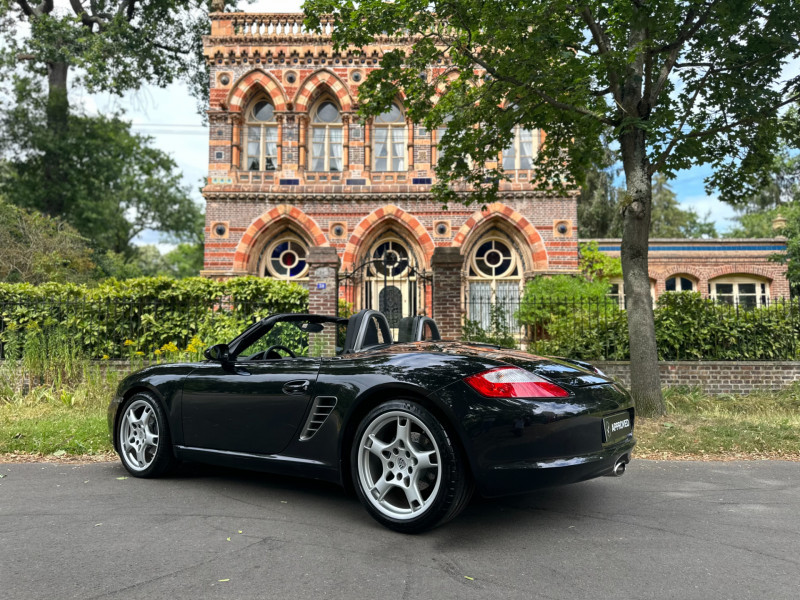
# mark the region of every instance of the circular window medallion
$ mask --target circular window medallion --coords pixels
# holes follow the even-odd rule
[[[447,235],[448,231],[448,226],[447,224],[443,222],[438,222],[435,229],[437,235],[442,236],[443,236]]]
[[[286,78],[287,82],[291,84],[295,83],[297,79],[297,75],[293,72],[290,72],[286,74]]]
[[[344,236],[345,232],[345,230],[343,226],[338,224],[333,226],[332,231],[334,237],[340,238]]]
[[[515,270],[516,266],[515,256],[508,244],[504,241],[497,239],[490,239],[480,244],[474,254],[472,260],[475,270],[481,275],[485,277],[497,277],[506,276],[510,274]]]
[[[409,252],[403,243],[398,240],[393,239],[379,244],[373,251],[371,255],[373,274],[379,276],[396,277],[403,276],[409,268]]]
[[[360,72],[356,71],[351,74],[350,79],[355,82],[359,82],[362,78],[362,74]]]
[[[226,74],[222,74],[224,75],[221,75],[219,80],[222,85],[228,85],[230,82],[230,77]]]
[[[215,236],[220,237],[225,237],[227,233],[227,228],[226,224],[222,223],[218,223],[214,225],[213,230]]]
[[[265,275],[285,279],[292,279],[302,277],[307,274],[307,248],[299,239],[292,237],[285,237],[270,245],[266,254],[266,264]]]

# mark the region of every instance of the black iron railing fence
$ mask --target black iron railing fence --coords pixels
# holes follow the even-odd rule
[[[52,352],[54,347],[71,348],[90,358],[126,358],[138,353],[148,357],[167,346],[171,351],[198,350],[214,343],[231,340],[255,320],[275,311],[275,305],[256,301],[232,301],[228,296],[209,301],[170,299],[164,301],[117,299],[30,299],[0,302],[0,359],[22,353],[26,346],[37,346],[42,353]],[[718,304],[692,293],[662,294],[655,309],[656,336],[661,360],[800,360],[800,298],[774,300],[761,307]],[[499,301],[484,298],[467,300],[464,338],[521,347],[537,353],[595,360],[625,360],[629,358],[627,316],[614,299],[537,299],[524,301],[508,296]]]
[[[656,335],[660,359],[665,360],[795,360],[800,358],[800,299],[777,299],[759,307],[718,303],[691,293],[663,294],[654,310]],[[629,343],[626,311],[612,298],[529,299],[509,298],[498,301],[482,299],[468,299],[464,333],[466,338],[509,345],[519,345],[538,353],[594,360],[627,360],[629,356]]]

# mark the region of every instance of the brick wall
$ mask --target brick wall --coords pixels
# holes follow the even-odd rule
[[[800,361],[664,361],[659,363],[662,387],[686,386],[697,387],[710,394],[723,394],[727,393],[744,394],[754,390],[779,390],[787,387],[796,381],[800,381]],[[630,364],[626,361],[593,361],[592,363],[606,373],[615,377],[626,387],[630,385]]]

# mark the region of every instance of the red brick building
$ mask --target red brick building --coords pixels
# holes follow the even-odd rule
[[[782,238],[764,239],[651,239],[649,243],[649,272],[653,299],[668,291],[694,291],[720,302],[750,306],[762,306],[777,298],[787,298],[791,295],[785,265],[768,260],[772,256],[786,251],[786,241]],[[597,241],[599,250],[613,256],[619,256],[621,239],[600,239],[596,240],[581,240],[581,242]],[[623,288],[621,280],[612,280],[612,292],[624,303]]]
[[[204,275],[219,278],[248,274],[295,280],[314,289],[313,310],[335,312],[337,296],[352,302],[354,309],[379,308],[391,318],[424,312],[444,321],[444,334],[459,335],[463,315],[486,323],[488,302],[503,301],[516,305],[526,280],[538,274],[574,273],[578,272],[577,195],[560,195],[533,183],[532,160],[546,133],[518,129],[513,146],[496,157],[511,178],[501,184],[498,201],[485,209],[460,205],[444,210],[429,192],[436,178],[437,144],[444,130],[430,131],[407,120],[402,98],[398,97],[391,110],[363,124],[357,117],[358,89],[370,71],[379,67],[383,53],[395,47],[388,39],[357,52],[332,50],[329,22],[323,34],[311,35],[302,28],[302,14],[212,13],[210,35],[204,38],[204,51],[211,71],[208,113],[210,126],[208,185],[202,191],[207,202]],[[654,296],[668,289],[695,289],[719,299],[761,303],[764,298],[789,295],[782,267],[766,260],[782,243],[771,240],[708,241],[652,240],[650,262]],[[600,240],[603,251],[618,253],[619,240]],[[450,66],[441,63],[430,74],[443,74]]]
[[[311,35],[302,30],[302,14],[217,14],[211,14],[212,33],[204,39],[204,50],[211,69],[209,175],[203,194],[208,204],[204,276],[223,277],[247,274],[308,281],[308,258],[311,247],[333,248],[341,261],[342,291],[357,308],[399,306],[404,314],[426,310],[432,301],[430,279],[436,248],[451,249],[442,263],[461,273],[458,298],[518,298],[525,280],[537,274],[577,272],[576,196],[561,196],[532,183],[531,161],[544,137],[543,132],[519,130],[512,148],[498,156],[512,177],[502,184],[498,201],[483,211],[475,207],[452,206],[446,211],[430,195],[437,155],[437,141],[444,130],[429,131],[408,121],[401,97],[388,112],[363,124],[357,119],[358,86],[392,46],[387,43],[365,48],[363,54],[333,51],[329,34]],[[448,65],[435,67],[441,73]]]

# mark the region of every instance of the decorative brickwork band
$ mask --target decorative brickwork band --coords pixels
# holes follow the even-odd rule
[[[449,247],[437,247],[434,251],[431,260],[433,275],[432,312],[443,339],[460,339],[462,334],[463,296],[463,284],[462,279],[463,257],[459,252],[459,248]]]
[[[241,112],[244,107],[244,103],[257,91],[262,90],[269,96],[274,105],[275,111],[283,112],[287,110],[285,94],[281,86],[273,76],[259,69],[259,70],[252,71],[243,77],[234,85],[228,98],[229,110],[232,112]]]
[[[263,244],[263,235],[268,230],[275,230],[282,219],[293,223],[300,233],[307,237],[313,246],[330,246],[327,238],[315,221],[298,208],[290,205],[280,205],[264,213],[253,221],[243,235],[236,249],[234,257],[234,271],[244,273],[251,272],[254,267],[254,260],[257,256],[258,250]]]
[[[337,99],[343,112],[352,112],[353,108],[353,102],[346,85],[332,72],[325,70],[320,70],[305,80],[303,84],[298,91],[294,103],[296,112],[308,112],[314,100],[323,89],[328,89]]]

